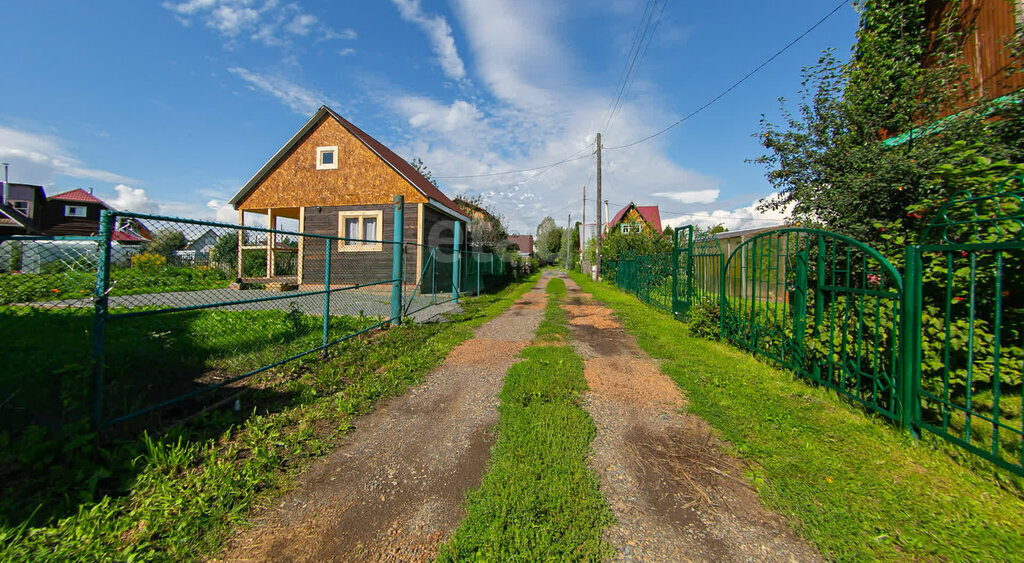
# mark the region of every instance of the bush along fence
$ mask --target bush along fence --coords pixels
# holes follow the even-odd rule
[[[179,417],[196,411],[201,396],[319,351],[387,324],[399,324],[405,316],[435,315],[460,298],[506,285],[514,271],[501,256],[404,242],[401,229],[394,229],[392,240],[367,240],[104,210],[96,237],[0,236],[0,342],[19,353],[11,355],[0,378],[0,421],[10,430],[36,425],[56,427],[90,414],[95,427],[108,427],[147,415]],[[394,224],[403,225],[403,202],[396,197]]]
[[[649,304],[684,318],[716,318],[720,337],[827,387],[915,432],[930,432],[1018,475],[1024,476],[1022,373],[1024,357],[1024,191],[1006,189],[1023,181],[1016,177],[1005,180],[995,192],[982,195],[961,192],[943,205],[922,237],[923,244],[908,246],[892,261],[864,243],[836,233],[804,228],[781,228],[754,235],[726,255],[715,237],[686,226],[675,229],[674,251],[667,255],[639,256],[608,264],[605,278]]]

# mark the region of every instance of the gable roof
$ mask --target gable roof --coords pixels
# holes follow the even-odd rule
[[[637,206],[632,202],[620,210],[609,224],[610,227],[613,227],[619,223],[626,214],[630,208],[635,208],[637,211],[651,226],[655,230],[659,233],[662,231],[662,227],[660,217],[660,212],[658,206]]]
[[[332,118],[405,179],[419,192],[461,219],[466,218],[457,205],[406,161],[381,143],[354,125],[326,106],[321,106],[305,124],[229,201],[236,208],[274,168],[281,159],[317,124],[326,116]]]
[[[519,249],[519,251],[528,254],[533,254],[533,235],[509,235],[508,238],[509,243],[517,245]]]
[[[76,189],[47,197],[48,200],[57,200],[70,201],[82,203],[97,203],[109,209],[110,207],[104,202],[83,189]]]

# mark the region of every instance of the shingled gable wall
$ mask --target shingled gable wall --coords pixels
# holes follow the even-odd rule
[[[403,177],[329,115],[325,115],[279,162],[237,206],[239,210],[262,212],[269,208],[294,208],[298,207],[374,205],[392,203],[395,195],[404,195],[406,203],[424,203],[428,200]],[[338,168],[334,170],[316,170],[316,149],[323,146],[338,146]]]

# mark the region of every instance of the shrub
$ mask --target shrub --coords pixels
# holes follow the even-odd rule
[[[158,254],[144,253],[132,257],[131,261],[132,267],[146,271],[150,271],[166,267],[167,263],[167,257]]]
[[[721,314],[719,300],[712,298],[705,298],[697,300],[693,303],[688,313],[687,322],[687,332],[692,336],[716,340],[720,338],[720,322]]]

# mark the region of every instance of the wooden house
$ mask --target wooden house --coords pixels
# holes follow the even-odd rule
[[[464,249],[467,218],[453,202],[410,164],[378,141],[324,105],[302,126],[238,192],[230,201],[239,214],[239,224],[244,226],[247,213],[264,215],[270,228],[279,229],[281,217],[297,220],[299,232],[357,239],[327,243],[321,239],[300,236],[297,248],[267,236],[261,241],[249,239],[240,232],[239,258],[240,270],[244,252],[266,252],[265,275],[249,281],[322,286],[325,276],[325,255],[330,257],[330,283],[340,285],[365,283],[391,278],[393,245],[386,243],[393,240],[395,195],[405,196],[403,238],[407,244],[405,248],[405,281],[414,286],[428,264],[446,262],[450,284],[451,256],[456,233],[460,233],[459,247]],[[298,253],[297,270],[289,276],[277,275],[278,253]],[[437,252],[423,245],[442,249]]]
[[[46,201],[45,191],[42,186],[14,183],[8,183],[5,187],[6,201],[1,202],[0,211],[0,236],[36,233],[41,232]]]
[[[623,234],[647,232],[662,233],[662,228],[658,206],[638,206],[631,202],[617,213],[608,224],[608,233],[617,230]]]
[[[84,189],[75,189],[48,197],[43,218],[43,230],[45,234],[53,236],[93,236],[98,234],[100,215],[103,210],[113,210],[115,209]],[[119,244],[138,245],[146,242],[152,235],[141,222],[132,218],[119,218],[118,224],[114,226],[111,240]]]

